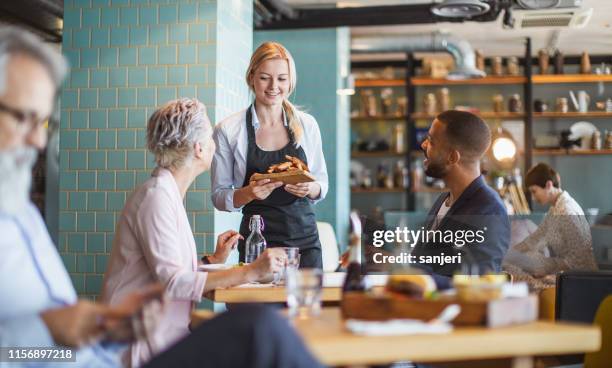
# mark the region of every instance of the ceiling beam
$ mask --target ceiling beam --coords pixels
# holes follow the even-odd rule
[[[343,8],[299,9],[294,9],[292,14],[297,15],[292,18],[286,17],[268,1],[265,5],[270,12],[278,15],[273,18],[256,25],[255,29],[260,30],[314,28],[336,27],[343,26],[365,26],[411,24],[425,24],[441,22],[462,22],[466,19],[457,19],[438,17],[430,12],[431,4],[354,7]],[[471,21],[491,21],[496,19],[502,9],[494,2],[491,11],[483,15],[467,19]],[[259,0],[264,4],[264,0]]]

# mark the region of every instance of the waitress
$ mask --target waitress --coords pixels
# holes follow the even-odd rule
[[[297,78],[294,60],[289,52],[280,43],[266,42],[257,48],[252,56],[246,74],[246,81],[256,100],[247,109],[236,113],[216,125],[213,137],[217,146],[212,165],[212,200],[217,210],[230,211],[242,211],[241,234],[246,239],[250,233],[248,225],[251,216],[257,214],[264,218],[263,234],[269,247],[300,247],[300,267],[322,267],[322,257],[315,216],[312,205],[324,198],[328,189],[328,177],[322,149],[320,130],[314,117],[297,109],[287,100],[295,88]],[[285,155],[297,157],[307,164],[316,181],[285,185],[281,182],[268,180],[249,181],[253,173],[266,173],[269,166],[287,161]],[[245,257],[245,244],[242,240],[238,246],[241,262]]]

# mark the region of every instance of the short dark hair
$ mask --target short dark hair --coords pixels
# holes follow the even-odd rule
[[[526,188],[528,188],[535,185],[545,189],[546,185],[546,181],[551,181],[554,187],[559,189],[560,183],[560,178],[557,172],[553,168],[548,165],[544,163],[538,163],[527,172],[525,180],[525,184]]]
[[[446,125],[446,135],[451,147],[458,150],[468,161],[475,161],[480,159],[488,149],[491,141],[491,132],[487,124],[479,117],[469,112],[456,110],[448,110],[439,114],[436,119]]]

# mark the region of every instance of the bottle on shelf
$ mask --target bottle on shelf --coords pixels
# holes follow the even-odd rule
[[[364,275],[362,274],[361,257],[361,244],[362,228],[361,221],[356,211],[352,211],[350,214],[350,220],[351,230],[349,244],[349,257],[346,275],[342,289],[343,293],[346,292],[364,291],[366,290]]]
[[[557,74],[564,74],[564,55],[558,50],[557,50],[554,56],[554,73]]]
[[[394,185],[396,188],[405,189],[409,187],[409,175],[408,170],[405,166],[403,161],[398,161],[394,170],[393,177],[394,181]]]
[[[422,165],[422,161],[418,159],[416,159],[413,164],[412,166],[411,177],[412,189],[413,191],[417,191],[421,190],[424,174],[424,170]]]
[[[393,151],[396,153],[403,153],[405,150],[404,137],[405,133],[403,124],[398,124],[394,126],[392,143]]]
[[[254,215],[250,218],[249,227],[251,232],[247,239],[245,243],[245,263],[251,263],[257,259],[261,253],[263,253],[267,246],[266,241],[261,232],[263,229],[263,218],[259,215]]]

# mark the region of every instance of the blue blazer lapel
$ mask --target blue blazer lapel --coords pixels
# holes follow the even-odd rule
[[[483,187],[486,183],[481,175],[472,182],[463,192],[460,196],[453,204],[449,210],[446,215],[442,220],[438,228],[442,229],[447,221],[466,204],[469,203],[469,200],[476,191]],[[438,206],[435,213],[437,213],[442,202],[436,203]],[[446,199],[446,196],[443,198]]]

